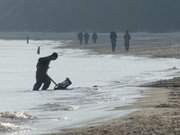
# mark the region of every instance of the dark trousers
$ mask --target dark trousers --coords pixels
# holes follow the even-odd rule
[[[112,52],[115,52],[116,48],[116,40],[111,40],[112,48]]]
[[[125,47],[126,51],[129,51],[129,41],[125,41]]]
[[[51,81],[49,77],[47,76],[49,75],[39,76],[37,74],[36,79],[36,83],[34,85],[33,89],[34,91],[38,91],[40,88],[43,83],[42,91],[43,90],[47,90],[49,88]]]
[[[85,44],[88,44],[88,39],[85,39]]]
[[[96,39],[93,39],[93,43],[96,43]]]
[[[81,46],[82,44],[82,39],[79,40],[80,44]]]

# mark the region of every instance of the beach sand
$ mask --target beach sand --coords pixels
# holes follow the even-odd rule
[[[172,88],[174,87],[165,88],[161,87],[163,88],[148,88],[151,90],[149,90],[144,93],[145,97],[144,98],[140,98],[135,104],[131,105],[130,105],[126,108],[136,108],[141,110],[132,113],[126,117],[124,118],[119,118],[106,122],[97,124],[99,125],[94,126],[90,126],[74,129],[72,129],[64,130],[64,133],[56,134],[51,134],[54,135],[179,135],[180,133],[180,88]],[[119,109],[123,109],[121,108],[116,108]]]
[[[129,52],[125,51],[123,41],[119,39],[117,42],[116,52],[114,52],[112,53],[110,41],[109,40],[102,37],[104,39],[102,39],[98,42],[95,44],[90,43],[86,45],[80,45],[78,41],[77,40],[73,40],[69,42],[64,41],[65,46],[60,46],[60,48],[83,49],[87,50],[91,50],[91,53],[94,54],[112,54],[129,55],[144,56],[153,57],[158,58],[156,57],[171,58],[180,58],[180,45],[179,47],[180,41],[180,34],[175,36],[174,36],[171,34],[164,35],[159,37],[159,36],[155,34],[155,35],[149,39],[144,38],[136,39],[136,37],[133,38],[130,42],[130,47]]]
[[[139,87],[144,87],[149,90],[144,91],[144,98],[139,98],[137,102],[131,105],[127,106],[127,108],[135,108],[139,110],[132,113],[126,117],[114,119],[110,121],[106,121],[92,126],[92,125],[80,128],[72,129],[66,129],[62,131],[64,132],[51,134],[52,135],[180,135],[180,79],[179,77],[169,80],[163,80],[155,82],[150,83]],[[157,57],[167,57],[180,58],[180,47],[176,46],[170,46],[169,45],[162,47],[163,46],[140,47],[132,46],[130,52],[126,52],[122,49],[118,49],[115,54],[132,55],[142,56]],[[101,54],[112,54],[110,49],[108,45],[94,45],[83,47],[74,43],[72,43],[64,47],[69,48],[91,49],[95,52]],[[118,109],[123,109],[121,108],[115,108]]]

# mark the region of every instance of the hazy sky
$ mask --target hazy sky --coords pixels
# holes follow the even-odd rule
[[[83,30],[96,31],[110,31],[113,29],[119,30],[123,30],[128,29],[132,31],[175,31],[180,29],[180,20],[179,16],[180,10],[180,0],[0,0],[0,30],[16,30],[20,31],[24,30],[37,31],[79,31]]]

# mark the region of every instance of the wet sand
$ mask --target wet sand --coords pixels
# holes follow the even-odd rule
[[[144,85],[139,87],[144,87],[149,90],[141,91],[145,94],[143,98],[138,99],[138,102],[128,106],[125,108],[135,108],[139,110],[123,118],[119,118],[106,122],[99,123],[93,126],[92,125],[80,128],[74,129],[67,129],[60,133],[50,134],[53,135],[180,135],[180,79],[179,77],[169,80],[163,80]],[[130,52],[126,52],[120,49],[116,52],[117,54],[121,53],[122,54],[143,56],[158,57],[171,57],[180,58],[180,47],[174,46],[166,46],[164,47],[155,47],[131,48]],[[102,48],[96,47],[90,46],[92,47],[84,47],[77,45],[73,45],[71,44],[67,47],[71,48],[92,49],[97,53],[102,54],[111,54],[111,50],[106,47]],[[121,108],[115,108],[118,109],[123,109]]]
[[[64,130],[64,133],[56,134],[51,134],[54,135],[179,135],[180,133],[180,88],[178,87],[172,87],[166,88],[162,86],[162,88],[148,88],[151,90],[149,90],[144,93],[145,97],[144,98],[140,98],[135,104],[127,106],[127,108],[135,108],[140,109],[140,110],[133,113],[124,118],[118,118],[107,122],[97,124],[99,125],[93,126],[89,126],[76,129],[72,129]],[[116,108],[119,109],[123,109],[121,108]]]
[[[106,54],[123,55],[127,55],[144,56],[158,58],[158,57],[167,58],[180,58],[180,46],[178,45],[177,44],[180,44],[180,41],[176,42],[176,44],[175,44],[166,43],[162,42],[156,44],[151,41],[143,41],[143,43],[135,42],[131,44],[130,43],[130,48],[128,52],[126,51],[125,50],[123,44],[119,45],[118,43],[117,47],[116,52],[112,52],[110,43],[102,43],[83,45],[79,45],[77,41],[72,41],[64,44],[67,44],[64,46],[58,47],[61,48],[80,49],[87,50],[91,50],[91,53],[89,54]]]

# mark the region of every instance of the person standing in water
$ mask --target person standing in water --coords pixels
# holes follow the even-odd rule
[[[26,43],[29,44],[29,40],[30,40],[28,35],[26,38]]]
[[[37,51],[38,56],[40,53],[40,46],[38,46]]]
[[[43,90],[47,90],[49,88],[51,81],[51,80],[48,75],[47,72],[49,68],[49,65],[52,60],[56,60],[58,58],[58,54],[55,52],[50,55],[51,56],[43,57],[39,58],[36,68],[37,68],[36,73],[36,82],[33,87],[34,92],[35,91],[38,91],[40,88],[43,83],[42,91]]]
[[[78,39],[80,43],[80,45],[82,45],[83,37],[83,33],[81,32],[79,33],[78,34]]]
[[[94,44],[96,44],[96,42],[98,38],[97,32],[96,34],[95,31],[92,35],[92,39]]]
[[[124,43],[126,51],[129,51],[129,44],[131,37],[128,31],[128,29],[125,33],[124,38]]]
[[[110,37],[112,48],[112,52],[115,52],[116,50],[116,46],[117,36],[116,32],[112,32],[110,33]]]
[[[85,44],[88,44],[89,38],[89,33],[86,32],[84,35]]]

